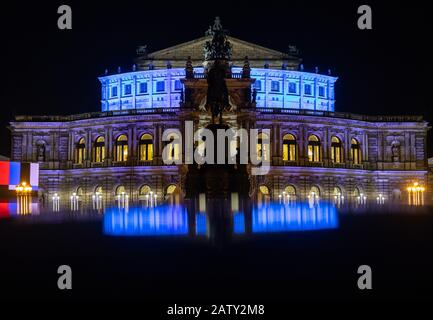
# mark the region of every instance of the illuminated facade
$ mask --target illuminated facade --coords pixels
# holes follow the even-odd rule
[[[290,196],[291,200],[315,198],[328,199],[344,198],[348,201],[376,201],[379,195],[387,201],[407,201],[407,188],[415,182],[425,186],[427,182],[426,137],[429,126],[420,116],[369,116],[335,112],[334,84],[338,80],[334,76],[304,71],[301,61],[294,53],[284,53],[269,49],[228,36],[232,48],[230,83],[230,102],[233,108],[223,114],[224,121],[234,128],[271,129],[270,144],[258,150],[271,161],[271,169],[268,175],[251,177],[251,197],[260,201]],[[120,196],[127,194],[130,202],[149,201],[149,195],[160,201],[181,201],[184,195],[185,165],[164,165],[162,158],[162,134],[166,128],[176,128],[184,133],[184,120],[191,120],[198,129],[210,121],[208,113],[201,108],[203,97],[189,95],[185,85],[185,77],[195,82],[206,77],[203,53],[206,37],[152,53],[142,52],[131,71],[101,76],[101,112],[62,116],[18,116],[10,125],[12,136],[11,160],[39,162],[41,168],[39,194],[47,201],[57,193],[64,202],[74,193],[84,202],[91,202],[93,198],[102,196],[103,204],[112,203]],[[248,76],[251,80],[250,97],[240,97],[235,88],[244,80],[246,64],[250,69]],[[174,145],[168,154],[174,159],[182,157],[185,150],[179,145]]]

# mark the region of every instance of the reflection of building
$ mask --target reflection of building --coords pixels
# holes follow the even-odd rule
[[[405,201],[407,185],[416,181],[424,185],[427,181],[426,136],[428,125],[420,116],[371,116],[334,112],[334,85],[337,77],[304,71],[299,58],[237,39],[228,37],[232,46],[231,73],[226,78],[232,110],[224,112],[224,119],[231,127],[270,129],[270,144],[260,148],[260,153],[271,160],[272,168],[266,176],[253,177],[251,194],[256,198],[277,200],[284,191],[294,199],[343,197],[349,201],[357,199],[361,195],[373,200],[381,193],[386,200]],[[131,202],[143,201],[152,190],[160,200],[180,201],[184,190],[184,165],[163,165],[162,158],[163,146],[162,135],[165,128],[177,128],[184,133],[184,120],[193,120],[196,128],[209,124],[210,114],[202,109],[204,94],[190,94],[184,80],[206,87],[206,71],[203,66],[203,47],[209,36],[195,40],[139,57],[132,71],[99,77],[101,84],[101,112],[62,116],[17,116],[10,126],[12,133],[12,161],[38,161],[41,167],[41,192],[49,199],[57,192],[66,201],[74,191],[84,201],[90,202],[95,193],[102,194],[104,203],[114,201],[117,194],[127,193]],[[174,143],[168,154],[174,159],[183,158],[185,147]],[[245,83],[245,78],[252,78],[252,88],[248,87],[250,95],[242,95],[239,90]]]
[[[236,211],[230,210],[232,213],[227,221],[221,216],[216,219],[211,219],[209,213],[192,211],[183,206],[163,206],[156,208],[144,208],[136,207],[126,210],[115,208],[110,208],[104,213],[103,224],[104,234],[115,236],[167,236],[171,235],[184,236],[197,236],[220,237],[222,233],[216,232],[212,224],[224,221],[222,229],[234,234],[264,233],[275,232],[306,231],[326,229],[333,229],[338,227],[338,217],[336,207],[328,203],[323,203],[313,206],[303,203],[293,203],[289,205],[273,204],[245,211]]]

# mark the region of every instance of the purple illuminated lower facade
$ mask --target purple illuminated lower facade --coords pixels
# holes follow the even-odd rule
[[[271,199],[278,201],[280,195],[286,194],[297,200],[306,199],[313,192],[322,199],[333,199],[337,196],[342,196],[349,201],[356,201],[361,195],[374,202],[380,194],[388,201],[398,201],[407,202],[407,187],[415,182],[427,186],[427,169],[425,152],[427,123],[416,117],[388,117],[386,122],[354,120],[347,114],[326,114],[320,115],[298,110],[298,114],[284,114],[279,110],[256,111],[237,116],[242,119],[241,125],[253,125],[257,128],[271,128],[269,154],[272,165],[269,174],[262,176],[252,176],[251,197],[255,199]],[[73,192],[82,196],[82,201],[91,201],[92,195],[98,192],[102,194],[104,202],[115,202],[115,196],[123,192],[128,194],[132,202],[144,200],[144,196],[152,190],[162,202],[174,195],[177,201],[182,201],[185,165],[163,165],[161,135],[165,128],[182,128],[182,120],[188,112],[178,110],[157,110],[141,115],[138,110],[128,111],[129,115],[116,115],[117,112],[81,115],[83,119],[71,120],[69,116],[51,122],[37,117],[18,117],[11,125],[13,136],[13,161],[38,161],[41,167],[39,193],[48,199],[56,192],[66,201]],[[104,136],[103,160],[97,163],[95,141]],[[142,145],[140,139],[144,134],[153,138]],[[119,144],[117,138],[127,136],[126,144]],[[340,144],[332,144],[332,137],[338,137]],[[84,146],[76,143],[84,137]],[[428,201],[429,188],[424,198]],[[78,158],[77,153],[83,153],[82,158]],[[148,150],[144,156],[144,144]]]
[[[329,75],[305,72],[297,57],[229,37],[232,46],[230,72],[225,78],[230,105],[223,113],[223,122],[232,128],[259,129],[270,129],[269,144],[258,146],[258,151],[271,161],[270,173],[262,176],[250,176],[250,196],[253,201],[294,201],[314,198],[352,202],[373,202],[380,201],[405,203],[409,201],[408,186],[423,186],[422,196],[425,203],[431,200],[430,189],[427,185],[427,140],[428,123],[419,116],[364,116],[334,111],[334,84],[337,78]],[[82,202],[91,203],[95,195],[102,198],[104,205],[113,204],[120,195],[127,195],[131,203],[148,202],[150,193],[160,203],[168,201],[182,202],[185,192],[186,165],[164,165],[162,158],[164,130],[176,128],[184,135],[186,121],[193,121],[195,129],[206,127],[211,121],[211,113],[202,106],[206,98],[208,61],[203,62],[202,48],[209,36],[139,57],[131,72],[101,76],[101,112],[64,116],[18,116],[11,122],[12,142],[11,160],[21,162],[38,162],[40,166],[39,196],[47,202],[57,193],[64,203],[75,193]],[[171,150],[182,158],[185,152],[183,144]]]

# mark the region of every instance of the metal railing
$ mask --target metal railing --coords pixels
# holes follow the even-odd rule
[[[254,111],[263,114],[280,114],[297,115],[316,116],[355,120],[370,122],[423,122],[423,116],[417,115],[392,115],[388,116],[380,115],[375,116],[369,115],[363,115],[339,112],[313,110],[305,109],[271,108],[255,108]],[[96,118],[101,118],[113,116],[138,115],[141,114],[174,114],[180,111],[181,107],[173,107],[171,108],[152,108],[134,109],[118,110],[99,112],[92,112],[65,116],[61,115],[37,116],[39,115],[18,115],[15,117],[15,121],[20,122],[63,122]]]
[[[423,122],[423,116],[417,115],[362,115],[349,113],[317,110],[301,109],[275,108],[256,108],[255,110],[260,113],[283,114],[303,115],[314,116],[330,117],[335,118],[339,118],[372,122]]]

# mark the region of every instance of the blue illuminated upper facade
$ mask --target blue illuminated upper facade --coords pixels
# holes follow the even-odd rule
[[[184,90],[181,80],[185,77],[185,68],[172,68],[129,72],[99,77],[102,85],[102,111],[150,108],[179,108]],[[292,70],[283,70],[263,68],[251,68],[251,77],[255,79],[253,86],[257,91],[256,103],[258,108],[279,108],[302,109],[329,111],[334,111],[335,104],[334,87],[337,78],[332,76]],[[231,71],[235,74],[241,72],[241,67],[233,67]],[[193,70],[198,73],[203,73],[203,67],[198,67]]]

